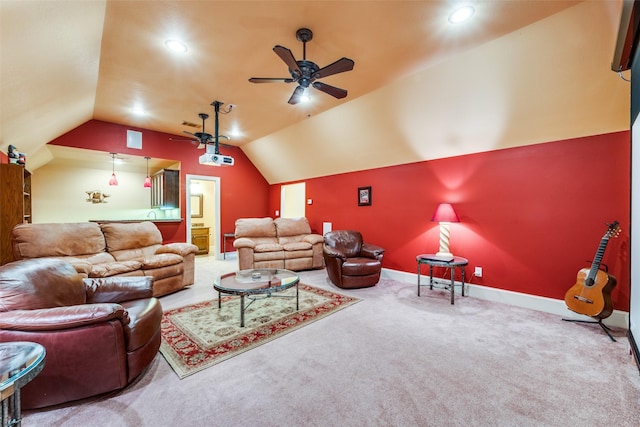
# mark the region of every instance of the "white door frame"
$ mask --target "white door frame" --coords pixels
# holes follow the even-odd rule
[[[220,224],[220,195],[221,191],[220,184],[220,177],[186,174],[186,232],[188,241],[190,241],[192,219],[190,214],[191,212],[191,180],[208,181],[213,181],[215,185],[215,199],[214,226],[215,230],[213,246],[215,259],[222,259],[222,255],[220,252],[220,243],[222,238]]]

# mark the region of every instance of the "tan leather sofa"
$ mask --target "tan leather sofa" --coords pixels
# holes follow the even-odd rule
[[[15,260],[51,257],[59,258],[71,263],[82,277],[99,278],[118,276],[153,276],[153,296],[160,296],[174,292],[194,283],[194,265],[197,246],[187,243],[178,243],[162,244],[162,236],[155,224],[149,221],[134,223],[69,223],[21,224],[14,227],[12,234],[12,247]]]
[[[312,233],[307,218],[282,218],[274,219],[268,217],[264,218],[243,218],[236,220],[234,247],[237,249],[240,270],[259,268],[282,268],[294,271],[323,268],[324,266],[322,248],[324,240],[321,235]]]
[[[44,369],[21,390],[22,409],[38,408],[80,399],[124,388],[142,374],[156,357],[161,341],[162,308],[158,300],[152,297],[152,280],[149,276],[95,278],[83,279],[71,264],[53,257],[11,262],[0,267],[0,342],[23,341],[37,342],[45,347],[46,353]]]

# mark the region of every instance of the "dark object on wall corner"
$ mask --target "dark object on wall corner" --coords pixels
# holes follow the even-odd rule
[[[640,24],[640,12],[638,4],[635,0],[624,0],[623,7],[621,14],[620,23],[611,68],[615,72],[622,72],[630,69],[633,57],[637,48],[636,31]]]
[[[315,80],[332,75],[352,70],[354,66],[354,61],[348,58],[344,57],[320,69],[314,62],[306,60],[306,43],[312,40],[313,34],[311,30],[306,28],[301,28],[296,31],[296,40],[303,42],[303,60],[297,61],[289,49],[280,45],[276,45],[273,50],[286,64],[291,77],[283,78],[263,78],[253,77],[248,80],[253,83],[267,83],[274,82],[297,83],[298,85],[288,101],[289,104],[296,104],[300,102],[305,90],[311,86],[336,98],[340,99],[347,96],[347,90],[338,88]]]

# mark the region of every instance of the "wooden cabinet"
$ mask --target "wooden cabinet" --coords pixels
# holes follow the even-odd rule
[[[197,253],[198,255],[205,254],[209,254],[209,248],[210,244],[209,239],[209,227],[192,227],[191,230],[191,240],[192,244],[196,245],[199,249]]]
[[[179,208],[179,170],[164,169],[152,175],[151,179],[152,183],[151,192],[151,207],[156,208]]]
[[[0,164],[0,265],[13,261],[13,254],[11,244],[11,240],[12,230],[15,225],[27,222],[31,222],[31,175],[22,165],[8,164]]]

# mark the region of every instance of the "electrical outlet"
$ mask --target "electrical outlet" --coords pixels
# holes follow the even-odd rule
[[[482,277],[483,273],[482,267],[475,267],[474,274],[475,277]]]

